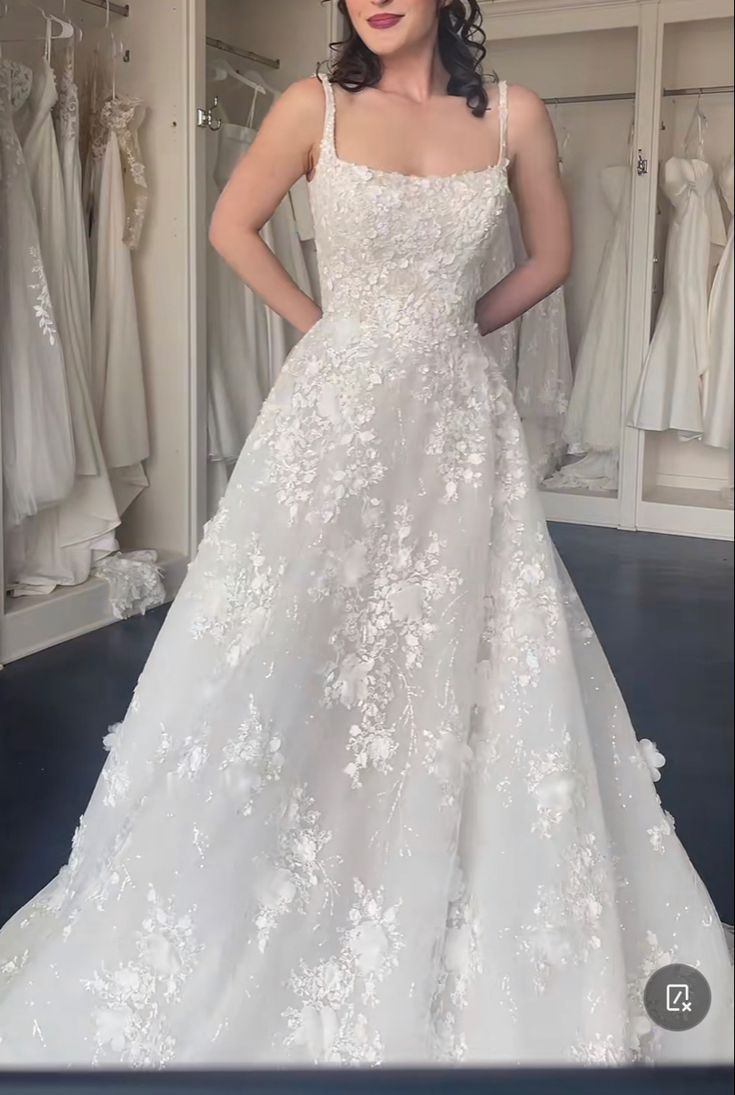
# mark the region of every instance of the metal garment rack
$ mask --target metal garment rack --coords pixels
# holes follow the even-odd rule
[[[559,105],[598,102],[634,101],[636,97],[635,92],[626,92],[624,93],[597,94],[573,96],[549,97],[542,100],[548,105]],[[666,89],[662,92],[664,97],[679,97],[722,94],[732,94],[734,90],[733,84],[716,86],[689,88]]]
[[[207,36],[206,41],[207,45],[212,48],[262,65],[269,68],[276,69],[280,69],[280,60],[269,58],[254,52],[238,47],[232,45],[219,39]]]
[[[109,13],[128,18],[131,6],[127,3],[121,3],[110,1],[109,6],[105,0],[83,0],[83,2],[101,9],[105,11],[109,8]]]

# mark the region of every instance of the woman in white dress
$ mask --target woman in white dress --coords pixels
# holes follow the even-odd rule
[[[161,1066],[201,1064],[612,1063],[731,1059],[732,970],[722,925],[653,788],[660,756],[636,737],[609,666],[548,533],[510,391],[482,345],[482,333],[504,326],[563,283],[569,269],[570,235],[552,128],[542,103],[525,88],[483,84],[473,30],[481,20],[476,0],[346,1],[354,31],[333,76],[299,81],[273,107],[219,200],[211,240],[252,287],[304,335],[279,373],[139,681],[125,720],[106,740],[111,751],[63,872],[1,930],[0,1060],[14,1064],[65,1062]],[[258,234],[296,178],[309,176],[325,310],[300,291]],[[700,1024],[681,1034],[653,1027],[642,1004],[647,978],[673,959],[698,966],[711,985],[712,1006]],[[519,199],[530,259],[486,294],[479,292],[487,247],[508,198],[510,181]]]

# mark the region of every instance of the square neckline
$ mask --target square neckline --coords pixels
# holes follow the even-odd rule
[[[500,156],[496,162],[479,169],[465,169],[451,173],[422,175],[380,168],[342,158],[337,152],[335,135],[336,103],[332,86],[327,74],[318,72],[317,76],[324,88],[326,100],[325,118],[322,136],[320,143],[320,156],[311,179],[306,180],[308,187],[316,181],[326,151],[336,166],[353,170],[364,175],[393,179],[422,184],[479,178],[499,172],[507,180],[507,171],[510,161],[507,155],[507,82],[503,80],[498,82],[499,92],[498,108],[500,115],[500,130],[499,134]]]

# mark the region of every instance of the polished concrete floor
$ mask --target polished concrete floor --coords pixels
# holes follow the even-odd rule
[[[641,737],[654,739],[668,759],[658,789],[666,808],[674,815],[679,835],[726,922],[733,923],[733,689],[733,561],[732,544],[556,524],[551,531],[596,627]],[[126,621],[7,666],[0,675],[0,924],[42,887],[67,860],[72,833],[106,757],[101,741],[109,725],[123,718],[136,681],[161,624],[165,608],[141,618]]]

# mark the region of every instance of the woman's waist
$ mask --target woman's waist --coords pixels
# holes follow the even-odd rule
[[[357,307],[341,305],[337,302],[324,306],[323,317],[337,342],[346,343],[363,340],[428,348],[481,339],[481,333],[474,316],[474,305],[454,308],[439,308],[423,303],[418,305],[407,302],[388,301],[370,306]]]

